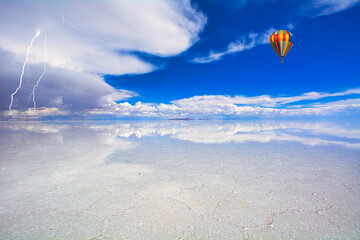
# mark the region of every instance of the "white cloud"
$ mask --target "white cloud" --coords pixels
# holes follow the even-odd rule
[[[295,27],[296,26],[292,23],[289,23],[287,26],[287,27],[289,30],[293,30]]]
[[[266,95],[250,97],[242,96],[214,95],[196,96],[189,98],[175,100],[168,104],[161,103],[159,104],[143,103],[139,102],[133,105],[127,102],[115,103],[114,101],[135,96],[137,94],[129,91],[119,91],[114,94],[109,94],[102,98],[98,106],[93,105],[86,110],[81,111],[78,116],[85,116],[89,118],[98,116],[123,117],[129,116],[136,117],[170,118],[181,117],[199,118],[203,117],[216,118],[227,116],[233,117],[254,116],[275,117],[288,116],[323,115],[333,115],[343,113],[360,114],[360,98],[356,95],[360,95],[360,89],[352,89],[334,93],[318,92],[305,93],[299,96],[277,97]],[[71,115],[71,112],[62,111],[55,106],[48,110],[44,108],[37,110],[15,111],[12,113],[7,112],[2,114],[3,118],[9,117],[18,118],[36,118],[49,115],[54,116],[58,110],[60,115]],[[343,100],[338,100],[339,95],[343,97]],[[318,99],[321,102],[313,102]]]
[[[138,102],[134,105],[129,104],[128,102],[115,104],[111,108],[105,109],[94,109],[89,112],[94,115],[102,114],[116,116],[161,117],[159,118],[184,117],[208,117],[237,116],[268,116],[272,117],[283,116],[322,115],[331,115],[349,111],[360,111],[360,98],[356,98],[351,94],[360,94],[360,89],[352,89],[346,91],[334,93],[324,93],[312,92],[303,94],[299,96],[287,97],[273,97],[266,95],[253,97],[217,95],[196,96],[189,98],[172,101],[171,104],[151,104]],[[325,103],[310,103],[299,105],[287,105],[290,103],[297,103],[303,101],[310,101],[326,98],[338,97],[339,96],[346,96],[350,99],[342,100],[338,100],[330,99],[330,101]]]
[[[48,34],[48,63],[55,66],[92,73],[114,74],[141,73],[152,71],[154,67],[138,58],[134,55],[126,52],[139,51],[161,56],[173,56],[187,50],[198,38],[198,34],[202,29],[206,22],[204,15],[193,9],[188,1],[168,1],[164,0],[154,1],[145,0],[133,1],[120,0],[92,1],[79,0],[74,2],[68,1],[5,1],[2,6],[3,12],[1,16],[1,39],[2,47],[20,55],[36,29],[40,29],[43,36]],[[42,56],[41,40],[38,45],[32,50],[33,62],[41,62]]]
[[[107,74],[121,75],[146,73],[157,69],[153,65],[137,57],[134,52],[143,52],[162,57],[168,57],[177,55],[187,50],[192,44],[198,40],[198,35],[206,23],[206,18],[203,14],[192,7],[188,0],[177,1],[161,0],[156,1],[144,0],[133,1],[121,0],[89,1],[84,0],[72,1],[40,1],[13,0],[1,2],[2,12],[0,16],[0,61],[4,67],[0,71],[0,83],[2,84],[0,110],[6,110],[11,94],[18,84],[21,67],[25,58],[26,48],[37,30],[41,31],[40,36],[34,41],[34,45],[30,52],[28,69],[30,74],[26,74],[26,83],[41,75],[42,70],[40,66],[43,59],[44,40],[47,35],[47,62],[48,70],[37,89],[36,97],[40,107],[61,107],[69,109],[107,106],[108,102],[122,99],[128,95],[134,96],[135,93],[128,91],[124,96],[124,91],[120,92],[105,83],[101,76]],[[14,107],[19,110],[27,108],[28,90],[26,87],[16,94],[14,100]]]
[[[210,106],[215,106],[221,104],[230,104],[247,105],[269,107],[273,107],[280,106],[285,104],[297,102],[307,100],[315,100],[323,98],[328,97],[344,96],[354,94],[360,94],[360,88],[335,93],[317,92],[313,92],[305,93],[301,95],[297,96],[283,97],[272,97],[268,95],[257,96],[253,97],[239,96],[234,96],[234,97],[223,95],[214,95],[196,96],[189,98],[172,101],[175,105],[183,107],[187,107],[192,106],[195,102],[199,107]]]
[[[316,15],[329,15],[340,11],[345,10],[358,4],[359,4],[359,0],[317,0],[312,3],[314,8],[319,10],[318,14]]]
[[[227,47],[225,50],[216,52],[212,50],[208,55],[209,56],[201,57],[197,57],[192,60],[192,62],[197,63],[208,63],[220,60],[226,55],[232,54],[240,52],[247,50],[249,50],[259,45],[269,43],[269,41],[270,35],[276,30],[273,28],[271,28],[260,34],[258,33],[250,33],[245,37],[243,37],[239,40],[235,42],[231,42]]]

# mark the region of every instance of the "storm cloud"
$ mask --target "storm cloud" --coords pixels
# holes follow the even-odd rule
[[[156,70],[155,66],[137,57],[134,52],[144,52],[155,56],[166,57],[175,56],[185,51],[198,40],[198,35],[206,23],[206,18],[203,14],[192,7],[189,1],[150,1],[146,0],[134,1],[86,1],[82,0],[74,2],[68,1],[2,1],[2,12],[0,16],[0,67],[1,99],[0,110],[6,110],[10,102],[10,96],[18,86],[21,69],[25,59],[25,53],[31,39],[39,28],[41,33],[30,50],[28,63],[24,77],[24,84],[20,90],[14,97],[14,105],[13,109],[24,110],[33,106],[28,102],[30,91],[43,71],[42,66],[45,36],[47,40],[47,72],[36,90],[37,107],[58,107],[66,110],[77,111],[97,107],[106,107],[109,103],[137,95],[134,91],[118,90],[105,83],[103,76],[107,74],[117,75],[146,73]]]

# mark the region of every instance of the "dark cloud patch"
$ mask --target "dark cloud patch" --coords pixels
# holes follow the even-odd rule
[[[88,110],[88,109],[102,107],[107,104],[111,104],[115,100],[119,100],[128,97],[129,93],[120,92],[107,84],[104,81],[101,77],[94,74],[89,74],[81,72],[73,71],[61,68],[55,68],[48,65],[47,71],[36,90],[36,101],[37,107],[54,107],[61,108],[65,110],[75,111]],[[0,61],[1,65],[0,76],[0,111],[8,110],[10,102],[10,95],[14,92],[18,85],[23,62],[20,62],[16,55],[6,50],[0,49]],[[22,110],[33,107],[33,103],[30,97],[33,88],[37,80],[43,71],[43,66],[40,62],[39,64],[30,64],[25,69],[22,86],[18,92],[14,97],[13,109]]]

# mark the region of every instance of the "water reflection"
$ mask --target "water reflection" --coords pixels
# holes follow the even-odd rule
[[[309,145],[317,145],[321,144],[326,145],[331,144],[354,148],[360,148],[360,126],[355,122],[348,122],[320,121],[316,122],[312,121],[284,121],[233,121],[213,122],[205,121],[183,122],[170,121],[138,122],[93,122],[81,123],[77,122],[67,123],[46,123],[38,122],[4,123],[0,124],[0,128],[3,132],[11,130],[32,133],[44,134],[57,133],[61,135],[71,129],[75,129],[84,131],[89,134],[89,138],[96,137],[98,141],[109,142],[120,142],[119,139],[128,139],[134,136],[137,138],[163,136],[195,143],[215,144],[232,143],[230,142],[242,143],[251,141],[265,143],[272,141],[291,141]],[[123,141],[123,145],[129,143],[129,141]]]
[[[253,237],[274,239],[283,238],[353,238],[360,233],[357,224],[360,215],[359,194],[360,127],[354,122],[314,121],[196,121],[108,122],[0,122],[0,129],[0,235],[1,239],[61,238],[166,239],[185,238],[190,239],[199,238],[228,239]]]

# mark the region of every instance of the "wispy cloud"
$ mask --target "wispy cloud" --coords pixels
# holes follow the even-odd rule
[[[311,4],[314,9],[315,13],[314,15],[316,16],[327,15],[333,14],[340,11],[345,10],[359,4],[360,2],[359,0],[316,0],[311,2]]]
[[[199,106],[205,105],[208,106],[212,106],[222,104],[229,104],[246,105],[268,107],[278,107],[289,103],[293,103],[306,100],[315,100],[323,98],[328,97],[344,96],[354,94],[360,94],[360,89],[359,88],[355,89],[352,89],[340,92],[333,93],[319,92],[313,92],[305,93],[301,95],[297,96],[281,97],[272,97],[269,95],[265,95],[252,97],[240,96],[214,95],[196,96],[189,98],[172,101],[175,105],[186,107],[193,105],[195,103]]]
[[[247,35],[242,37],[240,40],[233,42],[230,43],[225,50],[221,51],[210,51],[210,52],[207,56],[203,57],[197,57],[192,60],[192,62],[197,63],[208,63],[220,60],[225,56],[227,55],[245,51],[245,50],[249,50],[257,46],[262,44],[266,44],[270,41],[269,40],[270,35],[276,30],[273,28],[271,28],[261,33],[250,33]]]

